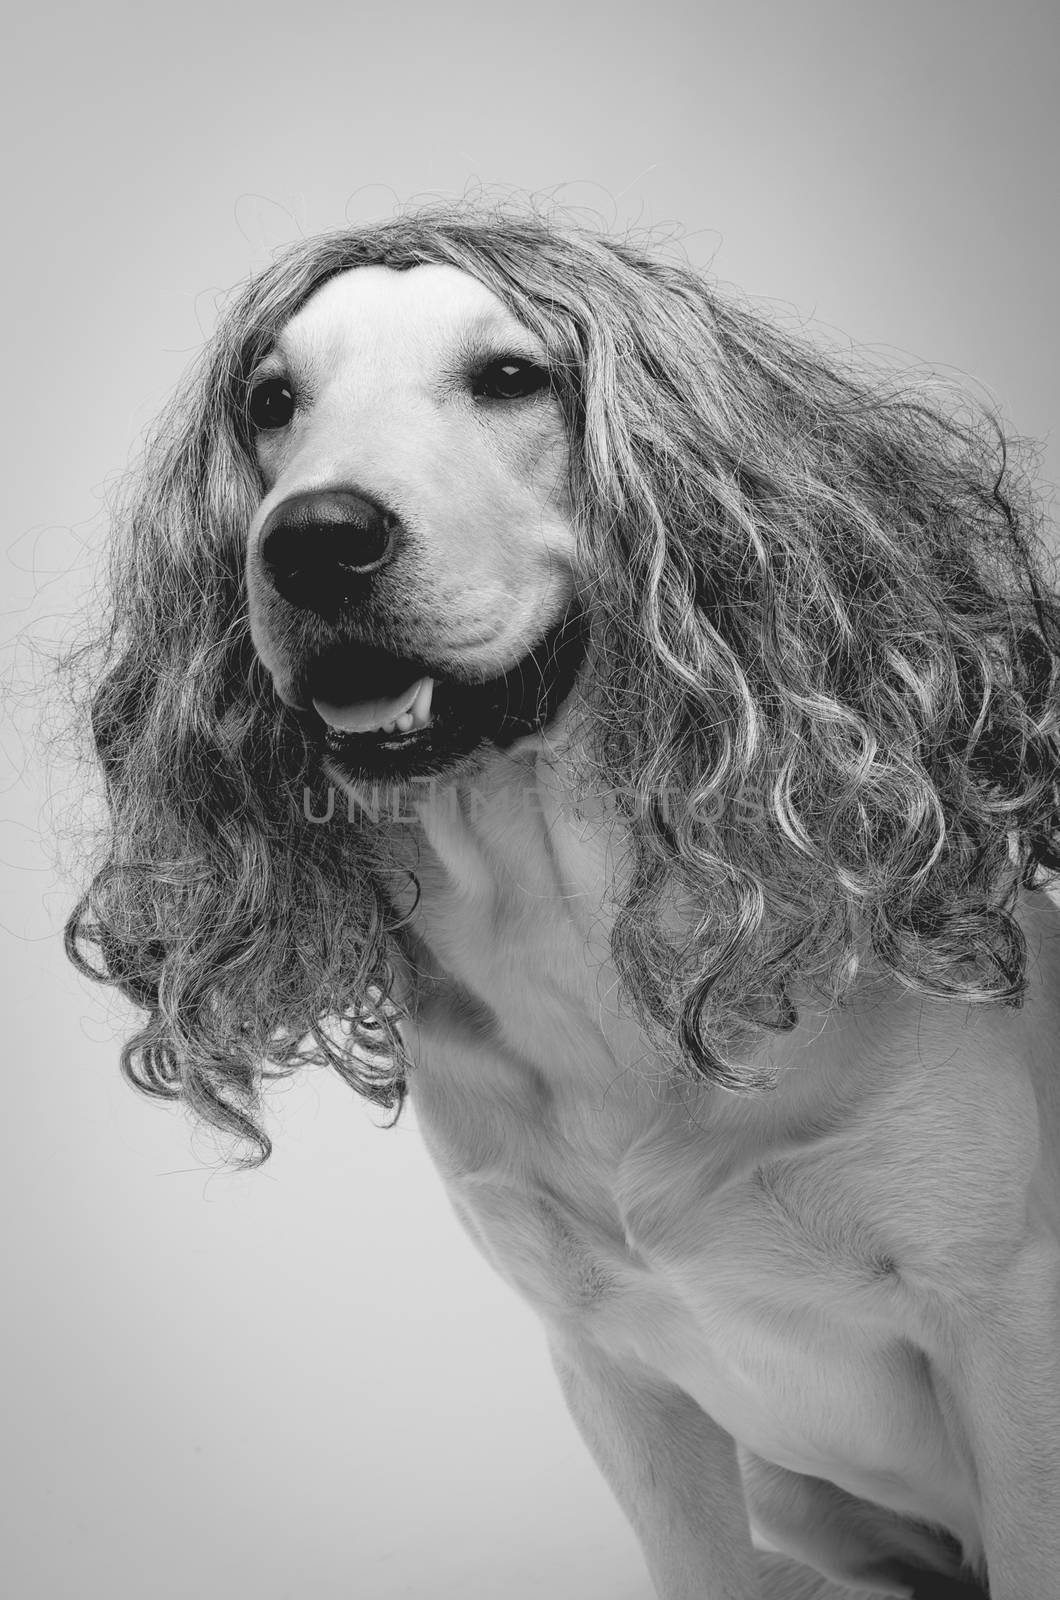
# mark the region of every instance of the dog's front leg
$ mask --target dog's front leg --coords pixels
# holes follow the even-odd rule
[[[746,1508],[733,1440],[687,1394],[638,1362],[615,1362],[584,1338],[552,1338],[552,1356],[572,1417],[637,1534],[660,1600],[761,1600]]]
[[[981,1498],[984,1540],[992,1600],[1055,1600],[1060,1593],[1060,1249],[1054,1239],[1026,1244],[995,1282],[990,1305],[980,1304],[960,1337],[955,1379],[971,1441]]]

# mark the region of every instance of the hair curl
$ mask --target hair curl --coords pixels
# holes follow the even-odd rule
[[[259,1118],[262,1080],[323,1059],[370,1099],[400,1111],[409,1064],[388,1003],[400,926],[382,890],[386,829],[362,813],[350,827],[308,826],[300,803],[314,759],[297,726],[275,698],[250,644],[243,567],[246,534],[261,492],[245,426],[245,381],[284,323],[332,275],[359,264],[450,263],[479,279],[545,340],[569,433],[580,586],[588,602],[590,672],[577,704],[579,789],[609,796],[629,835],[630,879],[613,926],[612,952],[624,990],[673,1071],[743,1090],[767,1081],[750,1056],[764,1029],[790,1029],[808,992],[839,1002],[868,962],[925,995],[1017,1003],[1025,986],[1023,939],[1011,912],[1018,892],[1060,868],[1060,604],[1047,583],[1035,501],[1014,483],[1001,428],[830,360],[710,288],[697,272],[626,242],[509,211],[447,207],[311,239],[288,249],[240,293],[157,428],[118,508],[110,619],[98,649],[75,663],[93,676],[92,723],[112,818],[108,853],[67,926],[67,948],[80,969],[116,985],[148,1014],[121,1057],[126,1076],[149,1094],[182,1098],[208,1122],[270,1152]]]

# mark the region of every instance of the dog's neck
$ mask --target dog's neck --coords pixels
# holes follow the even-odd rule
[[[412,989],[430,993],[435,1016],[478,1013],[535,1070],[581,1094],[639,1080],[657,1094],[667,1071],[622,997],[610,952],[610,934],[626,878],[624,837],[605,801],[575,808],[564,779],[569,769],[565,746],[553,731],[486,758],[475,771],[429,785],[390,832],[395,868],[393,902],[398,911],[411,911],[414,894],[408,874],[414,873],[420,896],[404,941]],[[873,1094],[884,1063],[892,1076],[896,1055],[929,1068],[936,1049],[953,1051],[955,1014],[960,1016],[966,1036],[1030,1022],[999,1006],[964,1008],[926,1000],[869,971],[839,1010],[801,999],[799,1022],[789,1033],[767,1033],[754,1054],[776,1074],[779,1088],[769,1096],[782,1123],[791,1125],[829,1105],[845,1116],[864,1095]],[[1035,895],[1020,908],[1035,962],[1045,929],[1048,965],[1060,975],[1057,913],[1044,895]]]
[[[665,1092],[668,1068],[651,1046],[622,995],[609,947],[618,900],[627,881],[625,836],[605,798],[576,806],[567,785],[567,750],[554,729],[482,762],[474,772],[424,786],[421,799],[407,796],[390,837],[396,869],[390,894],[396,910],[410,915],[404,945],[409,958],[408,989],[430,997],[420,1008],[424,1026],[477,1012],[532,1069],[578,1093],[604,1091],[614,1100],[619,1077],[627,1089],[636,1081],[649,1095]],[[769,1036],[759,1054],[780,1075],[789,1065],[813,1063],[816,1101],[822,1073],[834,1078],[844,1101],[856,1090],[842,1038],[846,1018],[826,1018],[810,1006],[791,1033]]]

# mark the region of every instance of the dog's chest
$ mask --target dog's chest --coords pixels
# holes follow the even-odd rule
[[[487,1258],[555,1331],[575,1327],[619,1355],[644,1361],[693,1393],[736,1437],[777,1459],[821,1470],[834,1456],[834,1439],[813,1440],[814,1420],[801,1414],[799,1396],[817,1391],[798,1371],[829,1362],[833,1415],[841,1414],[844,1389],[863,1416],[879,1387],[880,1429],[920,1431],[924,1384],[911,1366],[903,1401],[895,1400],[894,1343],[879,1314],[891,1287],[885,1257],[874,1258],[860,1233],[837,1225],[849,1206],[848,1194],[814,1191],[813,1207],[799,1207],[758,1121],[730,1097],[677,1087],[620,1001],[607,947],[611,914],[605,897],[615,869],[606,841],[542,826],[541,816],[489,823],[458,812],[427,818],[415,865],[422,895],[413,921],[415,962],[424,976],[416,1018],[406,1029],[413,1062],[411,1102],[457,1213]],[[864,1357],[875,1340],[881,1357],[876,1384]],[[828,1302],[833,1333],[819,1312]]]

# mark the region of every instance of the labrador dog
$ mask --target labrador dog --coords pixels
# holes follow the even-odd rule
[[[442,209],[300,243],[243,290],[156,436],[119,512],[114,600],[91,710],[114,823],[111,849],[69,925],[70,953],[147,1013],[123,1060],[132,1081],[269,1150],[259,1118],[263,1082],[308,1058],[329,1060],[361,1092],[397,1109],[408,1094],[459,1218],[487,1259],[543,1319],[569,1410],[639,1537],[660,1600],[834,1600],[851,1594],[1056,1600],[1060,1574],[1060,919],[1043,886],[1060,865],[1060,611],[1035,534],[1036,512],[989,425],[794,340],[660,252],[524,216]]]

